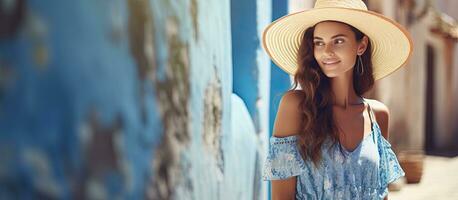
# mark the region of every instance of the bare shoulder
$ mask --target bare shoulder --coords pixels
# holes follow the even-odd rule
[[[280,103],[275,120],[273,131],[273,135],[277,137],[284,137],[298,134],[300,130],[301,116],[301,112],[299,107],[301,100],[303,97],[303,92],[296,90],[292,90],[285,93],[282,97]]]
[[[381,129],[382,135],[386,138],[390,137],[388,136],[388,132],[390,113],[388,107],[383,103],[377,100],[371,99],[367,99],[375,115],[376,120],[379,125]]]
[[[304,95],[302,91],[296,90],[290,90],[286,92],[285,92],[282,97],[280,103],[280,105],[284,105],[290,107],[294,107],[299,106],[299,104],[303,96]]]
[[[389,117],[389,112],[390,114],[388,107],[383,103],[377,100],[373,99],[366,99],[369,103],[375,114],[377,119],[380,117],[381,118]]]

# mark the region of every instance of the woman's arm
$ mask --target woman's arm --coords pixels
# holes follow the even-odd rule
[[[298,107],[301,97],[301,93],[296,91],[289,91],[284,94],[280,102],[280,105],[276,117],[273,129],[273,135],[280,138],[298,134],[300,130],[300,111]],[[292,177],[284,180],[274,180],[270,182],[272,187],[271,194],[272,200],[287,200],[295,199],[296,189],[296,177]]]
[[[272,180],[271,183],[272,188],[271,195],[271,199],[274,200],[293,200],[295,199],[296,187],[296,177],[291,177],[291,178],[284,180]]]

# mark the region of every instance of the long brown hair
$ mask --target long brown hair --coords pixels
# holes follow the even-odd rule
[[[330,137],[335,145],[339,138],[336,126],[333,117],[332,106],[333,94],[330,87],[330,80],[323,72],[314,57],[314,51],[313,36],[315,25],[305,30],[298,52],[297,57],[298,68],[294,77],[294,82],[292,90],[296,90],[300,86],[302,92],[300,104],[301,116],[301,132],[298,136],[298,146],[304,160],[311,159],[316,167],[321,159],[321,148],[326,139]],[[371,46],[369,40],[367,48],[363,55],[361,56],[364,68],[363,74],[359,75],[357,71],[357,61],[353,70],[353,84],[356,94],[360,96],[372,88],[374,82],[371,58]],[[364,35],[362,32],[350,25],[346,24],[351,28],[355,35],[357,41],[361,41]]]

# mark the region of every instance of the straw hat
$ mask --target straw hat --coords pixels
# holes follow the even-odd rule
[[[360,0],[317,0],[313,9],[303,11],[287,15],[271,23],[263,32],[262,43],[263,47],[274,63],[288,73],[292,75],[296,72],[297,66],[296,57],[304,31],[309,27],[314,25],[321,21],[330,20],[342,22],[349,24],[360,30],[370,38],[372,49],[372,53],[373,75],[375,80],[385,77],[398,69],[404,65],[412,54],[413,43],[410,35],[406,29],[396,22],[380,14],[368,10],[365,4]]]

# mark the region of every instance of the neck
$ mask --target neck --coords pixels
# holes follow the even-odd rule
[[[348,70],[350,71],[343,76],[341,76],[335,77],[330,79],[331,87],[332,91],[334,95],[334,98],[333,105],[339,107],[346,109],[348,106],[360,104],[362,103],[362,101],[361,97],[357,95],[354,89],[353,81],[353,77],[352,70]]]

